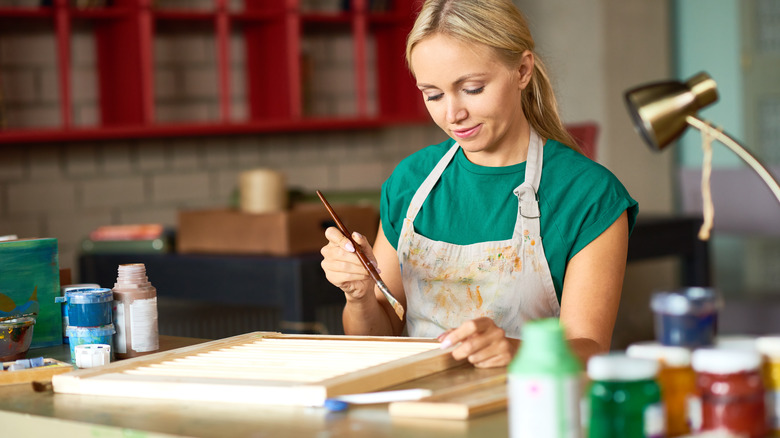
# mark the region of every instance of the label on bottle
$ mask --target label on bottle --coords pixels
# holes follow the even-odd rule
[[[510,437],[516,438],[525,437],[581,437],[579,412],[581,399],[579,381],[576,376],[555,377],[539,376],[523,376],[509,375],[508,381]]]
[[[130,320],[131,328],[130,332],[131,340],[131,348],[137,352],[147,352],[159,349],[159,342],[157,318],[157,297],[149,299],[139,300],[133,301],[130,305]]]
[[[701,431],[703,423],[702,402],[700,397],[694,396],[689,396],[687,399],[687,406],[688,424],[690,429],[693,433]]]
[[[644,411],[644,425],[645,437],[650,438],[660,438],[666,436],[666,423],[665,412],[663,403],[655,403],[647,406]]]
[[[776,432],[774,433],[780,432],[780,391],[776,390],[768,390],[766,393],[766,408],[768,425],[771,431]]]
[[[114,318],[115,334],[113,338],[114,340],[114,346],[113,346],[115,353],[123,354],[127,352],[126,343],[125,316],[124,303],[118,301],[114,301]]]

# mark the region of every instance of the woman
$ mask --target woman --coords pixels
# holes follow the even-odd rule
[[[582,155],[562,125],[548,76],[534,50],[534,43],[524,18],[510,0],[427,0],[407,40],[407,61],[434,122],[452,138],[421,150],[402,161],[382,188],[379,234],[373,247],[358,233],[352,237],[379,269],[386,284],[407,312],[405,321],[400,321],[359,262],[348,239],[333,227],[325,231],[329,242],[322,250],[323,268],[329,281],[344,290],[347,302],[342,316],[346,334],[401,335],[405,328],[410,336],[437,337],[443,349],[455,345],[452,354],[457,359],[465,358],[478,367],[506,366],[519,348],[523,322],[544,317],[559,317],[574,351],[584,361],[592,355],[609,350],[624,274],[628,239],[638,207],[612,173]]]

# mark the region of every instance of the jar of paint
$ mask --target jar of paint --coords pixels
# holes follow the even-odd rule
[[[76,353],[75,349],[77,345],[92,344],[102,344],[113,345],[113,336],[116,331],[113,323],[96,327],[85,327],[69,326],[67,330],[69,339],[71,358],[71,363],[76,364]],[[112,348],[111,347],[111,361],[114,357]]]
[[[673,291],[655,292],[651,298],[651,307],[654,313],[654,324],[656,340],[664,345],[680,346],[693,349],[712,345],[717,331],[717,317],[722,301],[718,294],[711,288],[692,287]]]
[[[89,327],[101,326],[113,323],[112,317],[113,297],[112,289],[104,288],[83,288],[81,289],[72,289],[67,291],[64,297],[57,297],[54,301],[64,301],[67,309],[68,326]]]
[[[692,365],[696,375],[697,388],[700,394],[700,401],[702,424],[702,431],[725,429],[735,434],[752,438],[765,437],[768,431],[765,407],[765,389],[761,373],[762,358],[759,352],[736,349],[725,349],[707,348],[694,350],[692,357]]]
[[[772,436],[780,436],[780,336],[765,336],[759,337],[756,341],[756,346],[759,353],[763,355],[763,377],[766,393],[765,401],[766,405],[766,412],[768,423],[768,427]]]
[[[695,405],[697,397],[695,374],[691,366],[691,351],[687,348],[675,346],[666,346],[656,342],[641,342],[632,344],[627,348],[626,353],[629,357],[634,357],[655,360],[660,364],[657,380],[660,387],[665,411],[667,437],[671,437],[683,435],[690,433],[691,427],[700,428],[699,412],[691,412],[690,406]]]
[[[62,303],[66,302],[65,297],[68,291],[79,289],[85,289],[90,288],[95,289],[100,288],[100,284],[88,283],[83,283],[81,284],[76,284],[66,285],[61,287],[61,294],[59,298],[55,298],[55,302]],[[68,325],[68,308],[67,303],[61,306],[62,321],[63,343],[68,343],[68,338],[66,334]]]
[[[623,353],[611,353],[591,357],[588,362],[587,371],[591,384],[588,393],[588,407],[589,413],[588,436],[592,438],[653,438],[665,436],[665,413],[659,385],[656,380],[660,366],[658,361],[627,356]]]
[[[528,322],[523,327],[523,344],[508,368],[508,390],[510,437],[516,438],[527,437],[578,437],[582,435],[580,418],[581,388],[583,373],[582,366],[570,349],[558,320],[552,318]]]

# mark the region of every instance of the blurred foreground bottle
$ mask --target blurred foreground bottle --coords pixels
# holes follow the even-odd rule
[[[570,349],[558,320],[550,318],[526,323],[523,328],[523,343],[518,353],[509,366],[508,374],[509,422],[511,438],[532,437],[544,438],[553,437],[569,437],[576,438],[582,435],[580,417],[582,366]]]

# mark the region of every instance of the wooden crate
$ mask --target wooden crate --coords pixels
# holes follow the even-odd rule
[[[379,390],[448,369],[463,363],[452,358],[451,349],[441,350],[436,340],[395,337],[374,337],[295,335],[261,332],[254,332],[225,339],[116,362],[100,368],[81,370],[53,377],[54,392],[77,394],[259,404],[322,406],[325,399],[340,395]]]

